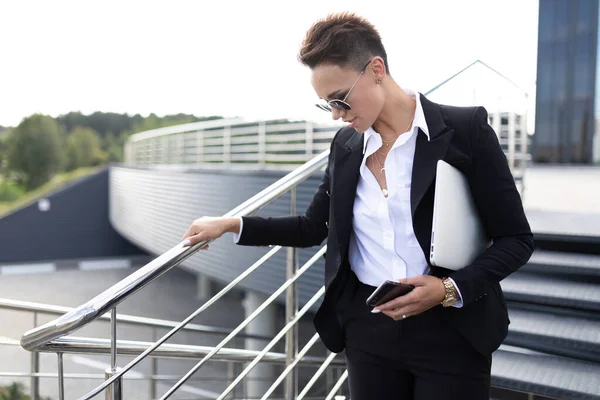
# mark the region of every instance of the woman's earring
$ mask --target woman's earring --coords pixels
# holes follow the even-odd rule
[[[377,82],[377,84],[380,84],[382,82],[381,79],[378,79]]]

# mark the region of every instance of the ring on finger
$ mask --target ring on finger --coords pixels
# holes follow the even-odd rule
[[[402,316],[402,319],[406,319],[407,317],[406,313],[405,315],[404,313]]]

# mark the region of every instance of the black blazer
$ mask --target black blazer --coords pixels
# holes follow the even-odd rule
[[[443,159],[466,174],[476,204],[487,232],[494,243],[470,265],[458,271],[431,266],[431,274],[438,277],[451,276],[461,291],[463,308],[445,307],[443,315],[481,354],[488,355],[498,348],[506,336],[509,322],[506,305],[499,282],[527,262],[534,249],[533,237],[512,175],[496,135],[487,122],[487,111],[482,107],[455,107],[436,104],[420,96],[431,140],[419,129],[416,143],[411,186],[411,208],[415,235],[428,261],[430,252],[436,161]],[[349,274],[348,247],[352,227],[353,207],[363,153],[363,135],[347,127],[339,130],[333,139],[328,164],[322,181],[304,215],[272,218],[244,217],[242,234],[238,243],[242,245],[277,245],[303,247],[319,245],[327,237],[327,246],[325,274],[326,296],[315,317],[315,326],[326,347],[335,353],[344,350],[344,336],[337,315]]]

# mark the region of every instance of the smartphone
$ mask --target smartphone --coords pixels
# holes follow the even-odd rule
[[[366,301],[366,304],[372,307],[375,307],[385,303],[393,299],[407,294],[413,290],[414,286],[409,284],[405,284],[397,282],[387,280],[380,285],[369,297]]]

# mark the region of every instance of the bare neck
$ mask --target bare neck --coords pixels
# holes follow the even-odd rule
[[[416,101],[411,97],[397,84],[391,79],[386,80],[384,88],[386,93],[386,99],[382,110],[377,119],[373,125],[373,129],[381,135],[383,141],[390,142],[394,140],[409,129],[416,110]]]

